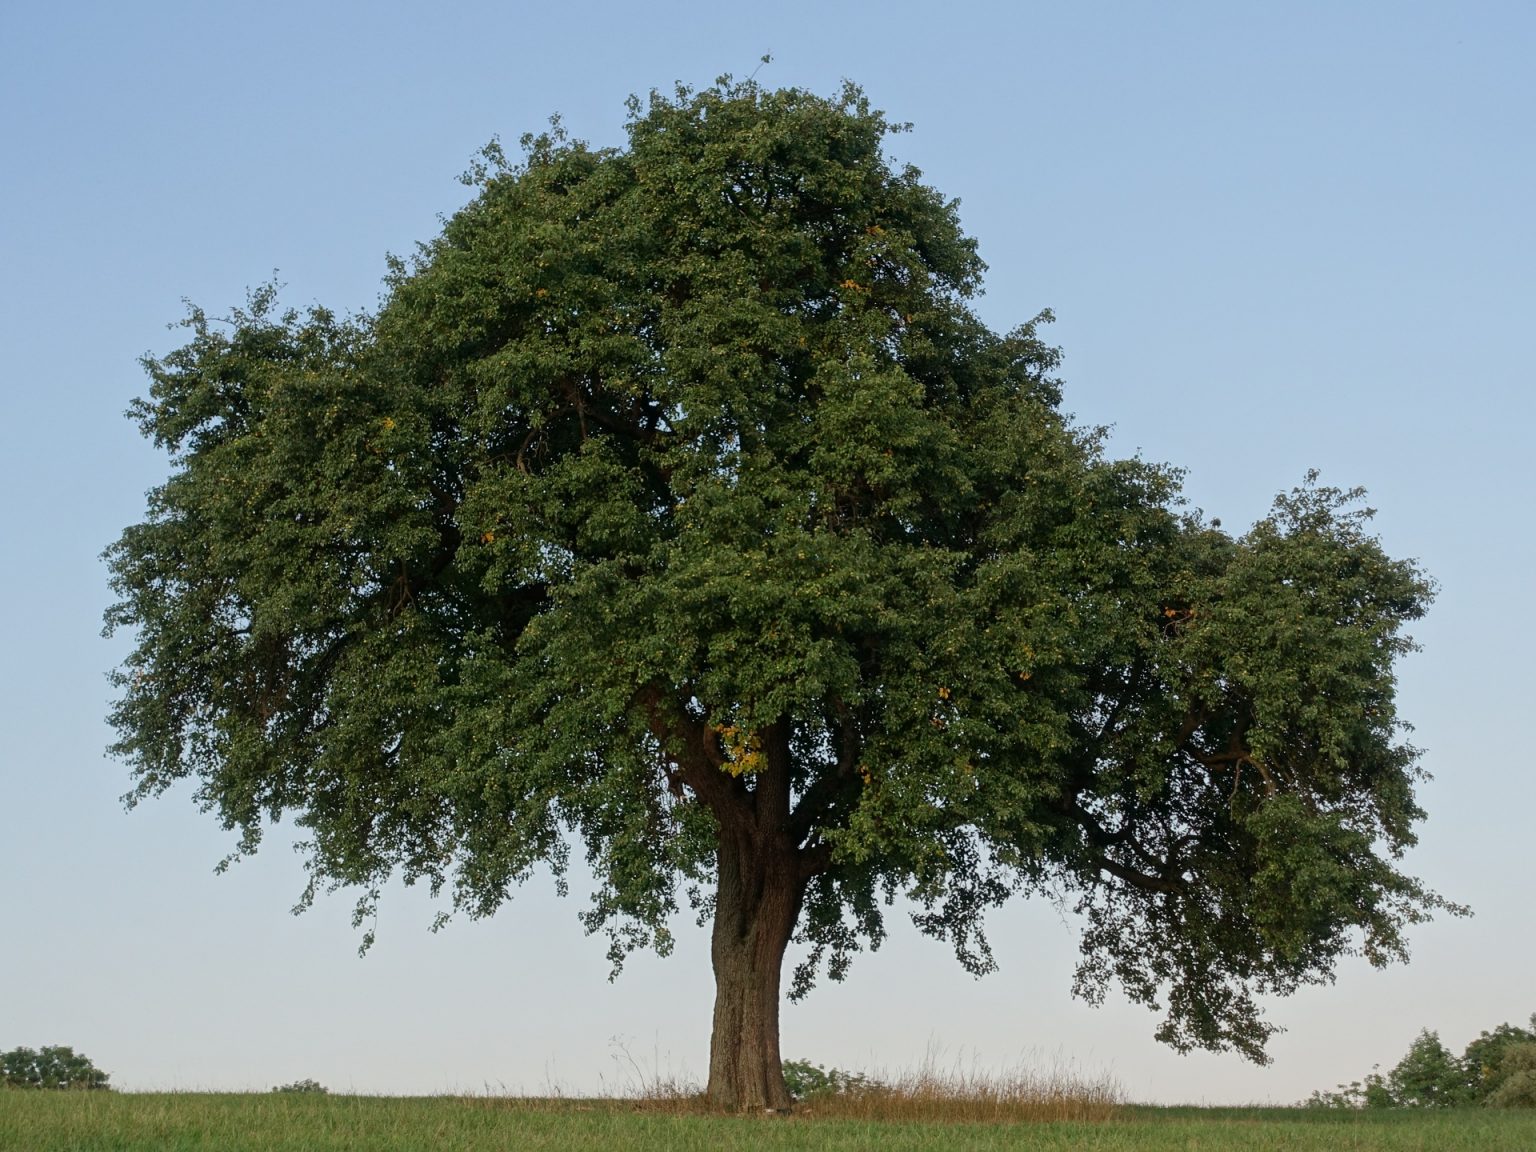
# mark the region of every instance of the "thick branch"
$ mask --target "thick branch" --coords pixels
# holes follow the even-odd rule
[[[663,689],[656,685],[649,685],[637,693],[636,701],[644,711],[648,728],[666,753],[675,757],[677,765],[675,774],[709,809],[723,827],[738,829],[753,822],[755,799],[742,780],[721,770],[719,753],[705,724],[688,718],[680,709],[669,708]]]
[[[764,835],[778,834],[787,838],[790,834],[791,766],[790,738],[791,724],[787,718],[781,718],[759,731],[765,765],[755,774],[756,813],[759,824],[759,833]]]
[[[1092,861],[1097,868],[1114,876],[1143,891],[1171,894],[1181,894],[1185,887],[1178,882],[1161,877],[1148,875],[1118,863],[1107,857],[1099,856]]]
[[[1254,757],[1245,743],[1247,728],[1246,723],[1234,730],[1226,752],[1195,756],[1196,761],[1207,768],[1216,768],[1231,764],[1234,772],[1234,793],[1236,789],[1242,766],[1246,765],[1255,769],[1263,781],[1267,795],[1274,796],[1278,790],[1274,777],[1263,762]]]
[[[813,877],[829,870],[832,864],[832,847],[823,842],[818,841],[797,850],[795,857],[798,869],[798,876],[801,883],[807,882]]]
[[[1175,750],[1183,748],[1203,724],[1210,718],[1210,714],[1203,706],[1192,705],[1187,712],[1174,743]]]
[[[1115,698],[1113,705],[1093,740],[1093,746],[1096,754],[1112,734],[1115,725],[1128,703],[1135,694],[1134,690],[1144,670],[1144,659],[1138,655],[1121,686],[1122,690]]]
[[[856,725],[848,708],[840,701],[835,704],[837,712],[838,758],[833,768],[816,776],[802,794],[789,817],[788,829],[795,843],[803,845],[838,802],[856,791],[856,768],[861,746]]]
[[[1164,872],[1168,870],[1169,862],[1144,848],[1133,836],[1136,823],[1124,819],[1119,828],[1112,831],[1108,829],[1090,812],[1079,803],[1074,793],[1062,802],[1061,807],[1077,824],[1094,847],[1103,851],[1123,847],[1150,866]],[[1104,860],[1106,869],[1124,867],[1111,861],[1101,854],[1095,860]]]

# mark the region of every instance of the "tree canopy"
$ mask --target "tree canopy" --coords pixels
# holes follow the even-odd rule
[[[107,623],[135,633],[112,718],[141,799],[191,777],[200,803],[254,851],[267,824],[288,812],[306,829],[311,888],[360,885],[364,915],[390,875],[444,889],[467,914],[491,915],[541,862],[561,877],[577,844],[600,885],[584,922],[608,935],[616,965],[632,948],[670,949],[669,920],[685,901],[712,920],[716,1007],[709,1091],[722,1104],[787,1104],[776,1044],[780,965],[791,936],[809,945],[792,996],[881,940],[890,899],[905,894],[921,930],[950,943],[969,972],[991,968],[983,915],[1017,892],[1074,900],[1084,924],[1077,992],[1094,1000],[1113,984],[1164,1013],[1162,1040],[1262,1057],[1269,1026],[1253,997],[1327,979],[1338,955],[1362,951],[1374,964],[1405,956],[1404,928],[1444,903],[1397,867],[1414,838],[1416,758],[1394,710],[1394,665],[1432,594],[1429,579],[1370,536],[1359,494],[1306,481],[1242,536],[1184,506],[1176,469],[1106,456],[1102,435],[1062,413],[1057,355],[1033,321],[999,335],[970,308],[984,267],[951,202],[884,153],[891,126],[852,85],[831,98],[728,81],[631,103],[627,147],[597,149],[555,130],[527,138],[515,164],[493,147],[467,177],[476,194],[411,260],[393,260],[381,306],[366,316],[283,309],[269,286],[222,320],[193,307],[184,346],[144,362],[152,385],[131,415],[170,459],[171,475],[107,554],[119,600]]]
[[[104,1091],[110,1089],[109,1074],[100,1070],[84,1055],[67,1046],[45,1046],[39,1050],[20,1046],[0,1054],[0,1086],[7,1088]]]

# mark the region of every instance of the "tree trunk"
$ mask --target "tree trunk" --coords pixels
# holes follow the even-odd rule
[[[786,843],[764,844],[746,830],[722,830],[718,852],[719,871],[711,950],[716,989],[707,1095],[714,1106],[738,1110],[788,1109],[791,1102],[782,1071],[779,1041],[781,967],[787,944],[794,931],[806,885],[794,847]]]

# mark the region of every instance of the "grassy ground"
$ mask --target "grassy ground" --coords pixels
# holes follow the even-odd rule
[[[1164,1152],[1199,1150],[1359,1150],[1363,1152],[1444,1152],[1536,1149],[1536,1113],[1490,1111],[1343,1113],[1297,1109],[1189,1109],[1117,1108],[1103,1120],[993,1123],[858,1119],[812,1114],[789,1117],[715,1116],[618,1101],[526,1101],[478,1098],[399,1098],[342,1096],[0,1092],[0,1149],[34,1152],[503,1152],[543,1149],[580,1152],[619,1148],[673,1152],[755,1150],[922,1152],[1017,1149]]]

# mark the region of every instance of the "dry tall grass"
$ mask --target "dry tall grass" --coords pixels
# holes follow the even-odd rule
[[[1108,1073],[1086,1074],[1073,1064],[1057,1061],[1045,1067],[1021,1063],[1001,1072],[957,1063],[946,1068],[932,1053],[915,1072],[866,1074],[846,1079],[838,1090],[815,1094],[797,1105],[797,1113],[841,1119],[973,1123],[1032,1123],[1056,1121],[1104,1121],[1125,1100],[1119,1084]]]
[[[1023,1060],[1000,1072],[958,1058],[946,1065],[941,1048],[931,1048],[916,1071],[833,1072],[833,1087],[797,1101],[791,1113],[796,1117],[865,1121],[984,1123],[1099,1122],[1109,1119],[1126,1100],[1120,1084],[1107,1072],[1090,1073],[1065,1058]],[[596,1097],[576,1096],[551,1083],[542,1097],[526,1097],[488,1089],[484,1095],[466,1095],[462,1099],[490,1107],[529,1111],[639,1113],[670,1115],[719,1115],[693,1077],[664,1066],[660,1054],[637,1059],[622,1040],[614,1038],[612,1055],[616,1074]]]
[[[1121,1087],[1109,1073],[1086,1073],[1074,1064],[1059,1059],[1046,1064],[1022,1062],[1001,1072],[959,1062],[944,1066],[937,1054],[931,1052],[916,1071],[838,1073],[837,1087],[797,1101],[792,1113],[797,1117],[873,1121],[981,1123],[1099,1122],[1110,1118],[1125,1099]],[[663,1075],[633,1065],[621,1091],[595,1099],[556,1098],[515,1102],[522,1107],[703,1115],[717,1112],[694,1082],[672,1074]]]

